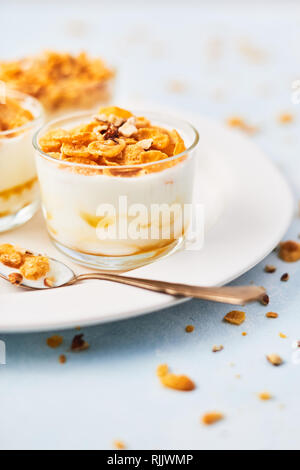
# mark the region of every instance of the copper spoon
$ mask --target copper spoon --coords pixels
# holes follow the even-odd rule
[[[24,288],[33,290],[55,288],[69,286],[81,281],[95,279],[115,282],[171,295],[195,298],[231,304],[242,305],[255,300],[261,300],[266,291],[263,287],[253,285],[239,286],[211,287],[203,287],[192,285],[140,278],[104,272],[92,273],[77,275],[67,266],[60,261],[50,258],[50,271],[47,276],[47,280],[43,279],[36,281],[31,281],[23,278],[19,285]],[[8,275],[17,271],[2,264],[0,266],[0,277],[10,282]]]

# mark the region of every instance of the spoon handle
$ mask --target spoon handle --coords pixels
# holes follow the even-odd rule
[[[105,280],[133,286],[153,291],[160,292],[176,296],[190,297],[218,302],[240,305],[256,300],[260,300],[265,293],[265,289],[262,287],[253,285],[249,286],[236,286],[214,287],[203,287],[178,283],[167,282],[163,281],[137,278],[110,273],[89,273],[87,274],[79,275],[71,282],[72,284],[78,281],[92,279]]]

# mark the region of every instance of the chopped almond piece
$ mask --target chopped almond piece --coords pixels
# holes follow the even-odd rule
[[[71,346],[71,351],[74,352],[80,352],[85,350],[89,348],[89,344],[84,340],[83,339],[84,334],[78,334],[80,335],[75,335],[72,341]]]
[[[245,321],[246,317],[246,316],[245,312],[241,311],[237,311],[233,310],[235,311],[231,311],[226,314],[223,320],[227,322],[235,325],[239,325],[243,323]]]
[[[300,243],[295,241],[289,240],[284,242],[280,243],[278,256],[284,261],[289,262],[295,262],[299,260],[300,260]]]
[[[203,415],[201,420],[204,425],[210,425],[214,424],[219,421],[224,419],[224,415],[223,414],[219,412],[213,411],[214,412],[209,412]]]
[[[274,273],[276,271],[276,267],[273,265],[266,265],[264,269],[265,272],[268,273]]]
[[[60,346],[63,342],[63,337],[59,335],[54,335],[48,338],[47,339],[47,345],[51,348],[56,348]]]
[[[279,355],[275,354],[271,354],[266,356],[267,360],[273,365],[275,366],[279,366],[282,365],[283,361],[282,359]]]

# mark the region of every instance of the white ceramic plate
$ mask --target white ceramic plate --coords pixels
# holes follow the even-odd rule
[[[205,203],[208,228],[203,249],[199,251],[181,251],[169,257],[134,271],[136,276],[203,285],[222,285],[236,278],[262,260],[279,243],[290,223],[294,206],[290,190],[285,180],[279,171],[263,153],[248,139],[208,119],[198,116],[187,117],[199,129],[201,142],[199,147],[198,198]],[[81,325],[90,325],[115,320],[129,318],[173,305],[179,301],[172,297],[126,286],[100,281],[90,281],[80,285],[52,291],[24,292],[0,279],[0,332],[19,332],[61,329]],[[30,222],[17,230],[0,235],[0,243],[11,242],[35,251],[43,252],[65,261],[78,273],[89,270],[72,264],[52,246],[48,239],[40,213]]]

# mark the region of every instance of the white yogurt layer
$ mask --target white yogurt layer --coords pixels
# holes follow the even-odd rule
[[[0,215],[7,215],[16,213],[19,210],[32,202],[38,197],[38,186],[32,144],[33,129],[14,137],[6,137],[0,138]]]
[[[129,214],[128,209],[133,208],[133,204],[142,204],[150,216],[152,204],[166,204],[170,207],[175,203],[177,208],[192,202],[194,167],[194,158],[188,158],[174,166],[161,171],[134,177],[122,177],[102,175],[83,175],[62,167],[62,162],[49,161],[37,154],[37,167],[42,195],[43,207],[49,232],[54,239],[65,246],[74,250],[90,254],[112,256],[124,256],[150,251],[170,245],[175,239],[180,238],[187,229],[189,223],[188,216],[185,220],[178,212],[171,216],[171,221],[157,217],[152,218],[140,217],[139,225],[142,233],[149,232],[152,226],[156,225],[164,229],[171,225],[171,238],[166,238],[160,229],[158,238],[153,238],[135,239],[130,236],[120,237],[120,222],[125,216],[129,225],[134,219],[133,214]],[[99,232],[109,226],[114,227],[118,235],[117,239],[113,234],[109,239],[100,239]],[[109,204],[116,209],[114,217],[100,215],[99,209],[103,208],[103,204]],[[127,210],[120,208],[120,196],[126,196]]]

